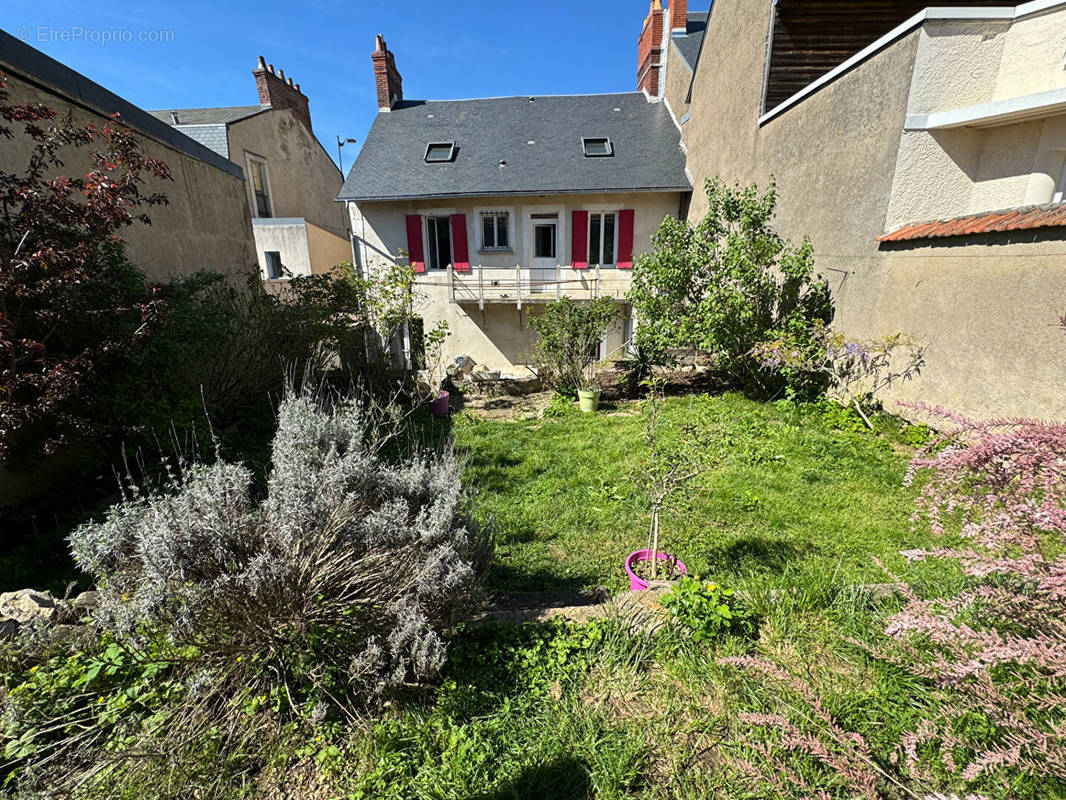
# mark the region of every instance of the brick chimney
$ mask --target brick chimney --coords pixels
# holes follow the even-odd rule
[[[638,69],[637,73],[638,83],[637,88],[653,97],[659,97],[662,43],[663,39],[664,13],[660,0],[651,0],[650,10],[645,20],[638,42]]]
[[[260,104],[270,106],[274,108],[291,109],[309,131],[313,133],[310,116],[308,99],[300,90],[300,85],[294,83],[291,77],[286,80],[283,70],[279,69],[276,74],[272,64],[266,64],[263,56],[259,56],[257,67],[253,71],[256,81]]]
[[[669,0],[669,10],[671,18],[671,30],[675,32],[679,30],[683,32],[687,31],[687,0]]]
[[[403,100],[402,79],[396,67],[393,53],[388,50],[384,38],[380,34],[375,37],[375,50],[372,55],[379,111],[390,111],[395,103]]]

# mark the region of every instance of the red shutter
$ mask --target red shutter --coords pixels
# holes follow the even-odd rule
[[[464,214],[453,214],[450,218],[452,237],[452,245],[455,271],[465,273],[470,272],[466,223],[466,218]]]
[[[634,234],[634,210],[626,209],[619,212],[618,252],[617,267],[624,269],[632,269]]]
[[[586,269],[588,265],[588,255],[587,251],[588,243],[588,211],[574,210],[572,217],[572,268],[577,269]]]
[[[406,215],[407,245],[410,265],[416,273],[425,273],[425,266],[423,250],[422,227],[422,217],[418,215]]]

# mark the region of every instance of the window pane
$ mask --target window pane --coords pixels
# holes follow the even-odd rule
[[[453,143],[437,143],[428,145],[425,160],[429,162],[449,161],[453,154]]]
[[[534,228],[534,238],[535,242],[534,255],[535,258],[554,258],[556,253],[555,242],[556,225],[536,225]]]
[[[498,247],[509,247],[509,214],[502,214],[496,217],[496,242]]]
[[[483,233],[482,246],[487,248],[496,246],[495,231],[493,223],[493,217],[490,215],[482,215],[483,229]]]
[[[613,265],[615,262],[614,248],[615,238],[615,214],[611,213],[603,215],[603,265]]]
[[[444,268],[451,262],[450,221],[448,217],[436,218],[437,244],[438,268]]]
[[[589,265],[599,265],[601,252],[601,214],[590,214],[589,221],[589,246],[588,261]]]
[[[429,251],[428,254],[427,263],[430,268],[439,268],[439,261],[437,247],[437,219],[429,216],[426,220],[428,247]]]

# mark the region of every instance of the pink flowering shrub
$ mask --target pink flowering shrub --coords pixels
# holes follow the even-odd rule
[[[944,537],[942,546],[902,552],[908,561],[944,560],[957,564],[964,578],[961,590],[931,596],[895,578],[902,605],[885,620],[884,638],[872,645],[867,637],[851,640],[878,661],[924,683],[934,694],[916,706],[919,719],[902,734],[895,752],[875,753],[865,739],[838,722],[824,707],[813,670],[787,670],[771,656],[721,660],[740,668],[772,692],[787,713],[740,713],[737,721],[760,733],[747,744],[750,755],[733,761],[734,767],[754,785],[783,797],[826,798],[840,796],[795,767],[797,763],[813,762],[838,778],[836,786],[852,797],[902,796],[920,798],[1018,796],[1023,784],[1029,796],[1055,796],[1066,784],[1066,423],[1026,419],[974,420],[938,407],[913,405],[948,427],[912,459],[906,481],[921,486],[913,521]],[[965,794],[944,795],[937,792],[964,787]]]
[[[943,719],[933,720],[904,744],[910,755],[919,741],[936,742],[945,766],[969,782],[1003,767],[1066,780],[1066,470],[1066,424],[1027,419],[977,421],[939,408],[917,407],[952,425],[951,431],[933,440],[911,463],[907,481],[924,478],[914,521],[926,521],[936,533],[957,530],[966,544],[903,552],[908,560],[952,559],[971,580],[965,590],[949,597],[926,599],[901,582],[904,607],[889,618],[885,632],[896,644],[880,651],[894,663],[950,692],[951,702],[943,704]],[[994,726],[993,742],[978,747],[959,734],[961,719],[975,715]]]

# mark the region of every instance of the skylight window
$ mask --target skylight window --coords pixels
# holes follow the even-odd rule
[[[584,154],[587,157],[605,157],[613,155],[613,146],[609,138],[605,137],[583,137],[582,141]]]
[[[455,142],[436,142],[427,144],[425,156],[426,163],[434,163],[449,162],[454,159],[455,151]]]

